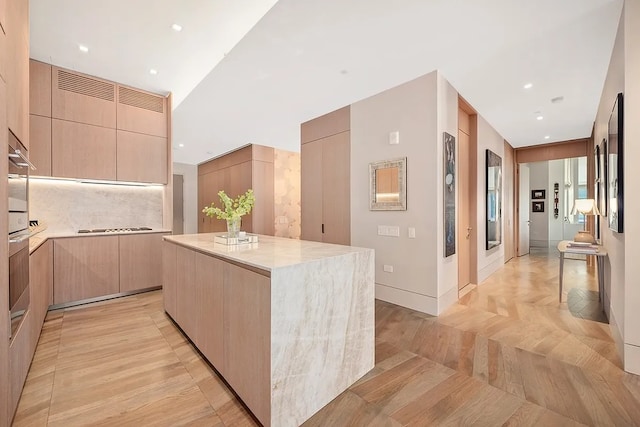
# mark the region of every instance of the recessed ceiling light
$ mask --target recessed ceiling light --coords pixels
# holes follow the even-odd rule
[[[551,136],[547,135],[545,136],[544,137],[545,141],[546,140],[550,139],[550,137]]]
[[[178,145],[180,148],[184,147],[184,145],[185,144],[181,143]]]
[[[538,121],[543,120],[544,117],[541,115],[537,115],[536,118]]]
[[[83,45],[79,45],[78,48],[81,52],[86,53],[90,50],[89,49],[87,46]]]
[[[157,75],[158,73],[159,72],[155,69],[150,69],[149,72],[151,75]]]
[[[529,83],[524,84],[524,89],[531,89],[533,86],[533,84],[529,82]]]
[[[178,32],[182,31],[183,27],[180,25],[176,23],[173,23],[171,27],[174,31]]]

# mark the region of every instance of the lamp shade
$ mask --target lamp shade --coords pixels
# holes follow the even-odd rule
[[[571,215],[581,214],[586,215],[601,215],[595,203],[594,199],[576,199],[572,208]]]

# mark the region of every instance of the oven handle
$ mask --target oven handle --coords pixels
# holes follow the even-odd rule
[[[9,239],[9,243],[20,243],[29,238],[30,235],[29,234],[25,234],[15,238],[11,238]]]
[[[8,154],[9,158],[16,166],[21,167],[31,167],[32,170],[36,170],[36,168],[23,153],[18,149],[14,149],[14,153],[10,153]],[[23,162],[17,162],[14,160],[18,158],[22,158]]]

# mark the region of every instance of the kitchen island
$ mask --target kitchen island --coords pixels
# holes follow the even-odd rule
[[[214,243],[214,234],[164,236],[163,248],[163,287],[165,310],[229,384],[261,423],[266,426],[292,426],[301,424],[374,367],[374,250],[260,235],[258,243],[231,245]]]

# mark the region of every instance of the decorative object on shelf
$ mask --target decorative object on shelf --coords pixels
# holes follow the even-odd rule
[[[571,215],[581,214],[585,216],[584,225],[584,230],[580,230],[574,237],[574,241],[576,242],[591,243],[595,245],[596,241],[593,235],[586,230],[586,215],[600,215],[594,199],[576,199],[572,208]]]
[[[456,250],[455,221],[456,208],[455,204],[456,200],[456,192],[455,169],[456,165],[455,146],[455,137],[445,132],[443,133],[444,147],[444,234],[445,238],[444,247],[444,256],[447,257],[454,254]]]
[[[559,183],[554,183],[554,218],[558,219],[559,214],[559,210],[558,206],[559,202]]]
[[[231,199],[222,189],[218,193],[223,209],[216,207],[213,202],[207,207],[203,208],[202,212],[211,217],[215,217],[218,219],[223,219],[227,221],[227,236],[230,238],[238,238],[240,231],[240,225],[242,216],[250,213],[255,203],[255,197],[252,189],[248,189],[245,194],[237,196],[235,199]]]
[[[531,199],[546,199],[546,190],[542,189],[538,190],[531,190]]]
[[[258,235],[244,232],[239,232],[237,237],[233,237],[229,236],[229,233],[220,235],[214,235],[214,243],[218,243],[226,245],[232,245],[249,244],[258,243]],[[254,245],[248,245],[251,246],[256,246]]]
[[[538,201],[540,202],[532,202],[532,212],[539,213],[543,213],[544,211],[544,202],[542,201]]]
[[[619,93],[616,98],[612,112],[608,124],[608,138],[609,142],[608,147],[608,178],[609,216],[609,228],[616,232],[623,233],[623,162],[623,94]]]

